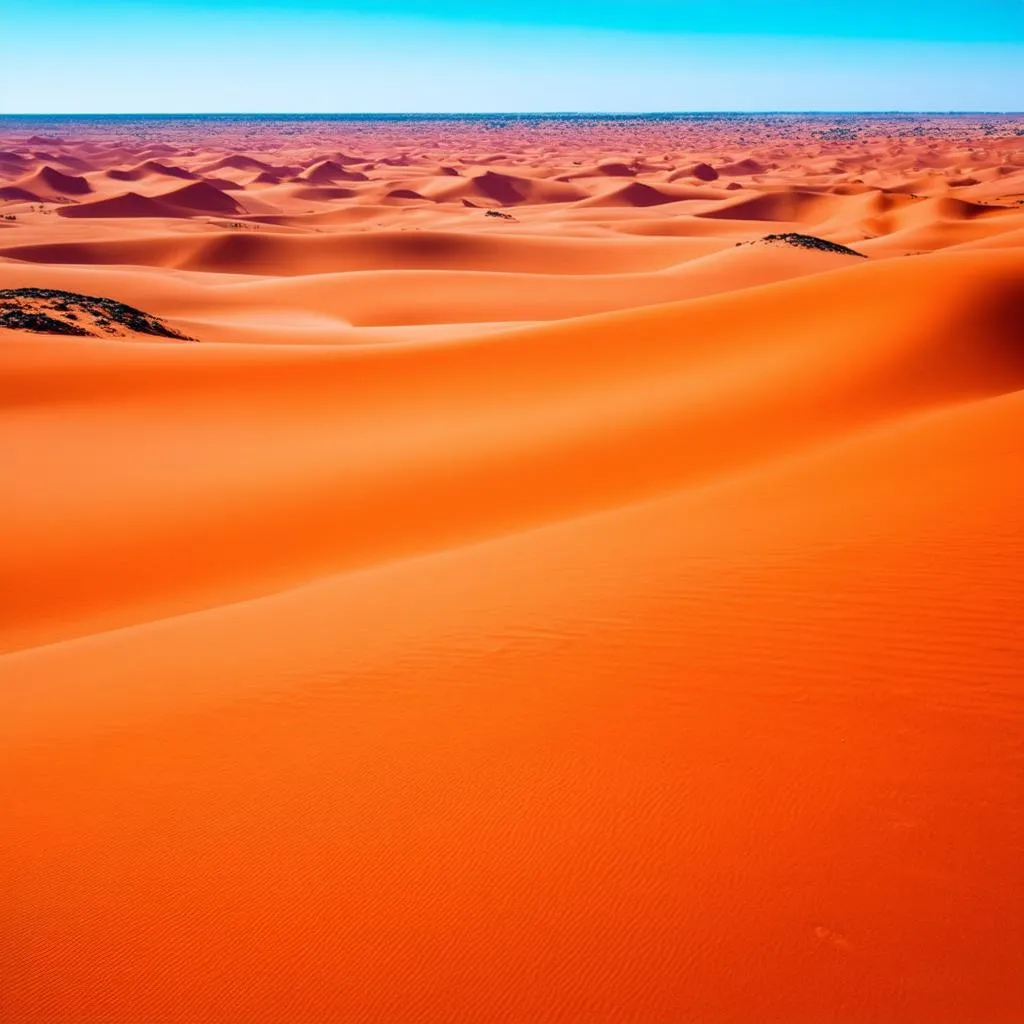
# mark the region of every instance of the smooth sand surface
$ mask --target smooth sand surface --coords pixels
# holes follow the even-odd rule
[[[795,118],[685,122],[313,124],[289,134],[268,123],[110,129],[83,121],[74,135],[0,134],[0,289],[53,288],[129,302],[194,340],[64,336],[0,327],[0,578],[0,728],[6,796],[0,1019],[16,1024],[704,1022],[1018,1024],[1024,992],[1024,123],[1011,117],[823,121]]]

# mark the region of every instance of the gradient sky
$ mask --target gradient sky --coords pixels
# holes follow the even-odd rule
[[[473,0],[174,0],[55,0],[44,5],[5,1],[3,16],[4,47],[0,59],[0,113],[229,112],[406,112],[756,110],[1024,110],[1024,0],[932,1],[925,5],[876,0],[844,4],[803,0],[669,0],[570,2],[523,0],[499,5]]]

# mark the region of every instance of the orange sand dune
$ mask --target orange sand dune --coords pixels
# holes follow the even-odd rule
[[[587,168],[581,168],[561,176],[559,180],[571,181],[580,178],[586,178],[600,176],[623,177],[634,177],[638,172],[638,168],[634,165],[619,161],[613,161],[605,160]]]
[[[727,200],[711,209],[701,212],[700,216],[733,220],[797,222],[807,224],[818,223],[842,205],[842,199],[806,191],[788,190],[783,192],[765,193],[753,196],[745,195]]]
[[[237,213],[241,208],[238,202],[215,186],[205,181],[199,181],[159,195],[159,200],[172,206],[201,213],[230,214]]]
[[[0,453],[5,499],[0,508],[0,730],[8,797],[0,1017],[15,1024],[329,1024],[709,1023],[1014,1024],[1024,1003],[1024,715],[1022,709],[1024,542],[1024,124],[1011,116],[538,121],[141,122],[117,137],[85,118],[0,135]],[[112,329],[110,338],[61,334],[8,290],[34,287],[112,299],[159,317],[186,338]]]
[[[15,203],[21,203],[25,202],[34,203],[38,203],[42,201],[42,197],[19,186],[5,186],[0,188],[0,201]]]
[[[6,533],[10,546],[4,574],[20,597],[4,618],[6,645],[23,646],[120,625],[126,610],[147,618],[247,595],[290,580],[448,541],[632,500],[651,491],[709,478],[813,444],[844,430],[932,404],[1015,389],[1024,383],[1024,359],[1015,344],[1024,310],[1024,254],[992,254],[935,259],[926,274],[919,263],[865,265],[788,284],[642,312],[628,312],[444,345],[358,350],[191,348],[191,363],[175,348],[141,346],[127,353],[77,341],[64,343],[65,390],[53,391],[52,349],[37,355],[29,337],[10,342],[24,351],[15,385],[24,402],[41,380],[64,433],[72,424],[66,401],[83,414],[44,477],[26,479]],[[53,484],[76,472],[88,478],[59,507],[91,537],[90,547],[51,559]],[[158,427],[148,444],[120,454],[100,442],[121,403],[143,404]],[[7,464],[40,458],[14,417],[9,424]],[[847,311],[841,324],[829,326],[849,287],[875,297],[863,312]],[[659,437],[692,435],[690,443],[668,453]],[[112,357],[120,369],[118,381],[97,387]],[[798,329],[780,314],[795,305],[805,310]],[[151,552],[145,563],[133,563],[123,545]],[[352,446],[357,436],[373,439],[368,451]],[[279,466],[268,457],[275,448],[287,453]],[[174,507],[173,519],[145,510]],[[405,521],[410,500],[422,514]],[[45,427],[33,414],[30,437]],[[94,394],[100,421],[87,414]],[[222,511],[209,519],[208,501]]]
[[[106,264],[157,266],[213,272],[284,276],[341,271],[385,269],[485,270],[519,272],[593,274],[663,269],[709,248],[674,239],[603,238],[599,241],[504,233],[497,235],[467,230],[468,220],[460,220],[458,231],[368,231],[319,235],[229,231],[180,234],[154,233],[148,237],[85,238],[81,241],[52,240],[52,234],[42,231],[37,242],[24,245],[11,244],[0,248],[0,256],[37,263]],[[77,216],[71,211],[95,210],[95,203],[59,208],[64,216]],[[154,209],[155,200],[138,203],[135,198],[129,209]],[[183,215],[179,207],[173,216]]]
[[[29,267],[15,263],[0,264],[0,287],[33,284],[79,291],[106,289],[113,297],[192,324],[187,331],[205,336],[204,327],[219,321],[245,325],[235,340],[248,341],[274,311],[271,340],[284,344],[292,339],[280,333],[282,326],[308,320],[308,314],[329,316],[327,341],[340,322],[369,326],[550,320],[693,298],[824,272],[861,261],[855,256],[778,246],[768,255],[759,246],[733,246],[650,274],[580,275],[444,270],[375,270],[250,280],[233,275],[175,275],[132,268],[109,270],[77,266]],[[386,304],[379,302],[382,291],[392,296]]]
[[[112,179],[120,181],[135,181],[149,177],[170,177],[194,180],[199,176],[195,173],[173,165],[164,164],[154,160],[148,160],[135,167],[124,170],[115,168],[105,172],[106,176]]]
[[[272,169],[271,164],[242,153],[232,153],[201,167],[201,173],[205,174],[226,169],[249,171],[268,171]]]
[[[48,197],[57,196],[78,196],[86,194],[92,191],[90,183],[83,177],[66,174],[50,166],[44,166],[36,172],[23,178],[16,182],[16,186]]]
[[[699,197],[699,193],[695,193],[670,186],[656,186],[641,182],[635,181],[603,194],[586,199],[580,205],[586,207],[619,206],[649,207]]]
[[[539,202],[546,203],[570,202],[584,198],[587,194],[571,184],[519,176],[486,169],[481,173],[453,180],[450,175],[439,179],[439,186],[429,189],[431,197],[439,201],[447,201],[467,199],[487,201],[502,206]]]
[[[58,215],[65,218],[95,218],[99,219],[140,217],[147,218],[186,216],[171,205],[131,191],[113,197],[86,202],[71,206],[62,206],[57,209]]]
[[[323,160],[306,169],[298,175],[299,179],[316,184],[331,184],[341,181],[363,181],[368,180],[367,176],[361,172],[348,170],[341,164],[332,160]]]

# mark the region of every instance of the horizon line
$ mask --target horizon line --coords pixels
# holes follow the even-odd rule
[[[875,109],[805,109],[636,110],[632,111],[577,110],[465,111],[247,111],[84,111],[0,112],[0,118],[101,117],[115,118],[136,117],[229,117],[378,118],[463,118],[602,117],[606,118],[657,117],[801,115],[826,116],[889,115],[1000,116],[1024,116],[1024,110],[944,109],[879,108]]]

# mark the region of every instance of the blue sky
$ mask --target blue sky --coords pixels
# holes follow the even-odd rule
[[[534,0],[492,6],[477,0],[177,0],[55,0],[44,7],[13,3],[3,16],[5,44],[0,62],[0,113],[215,112],[281,112],[773,110],[1023,110],[1024,106],[1024,0],[980,0],[972,5],[933,0],[926,6],[869,0],[846,4],[797,0],[659,0],[576,3]]]

